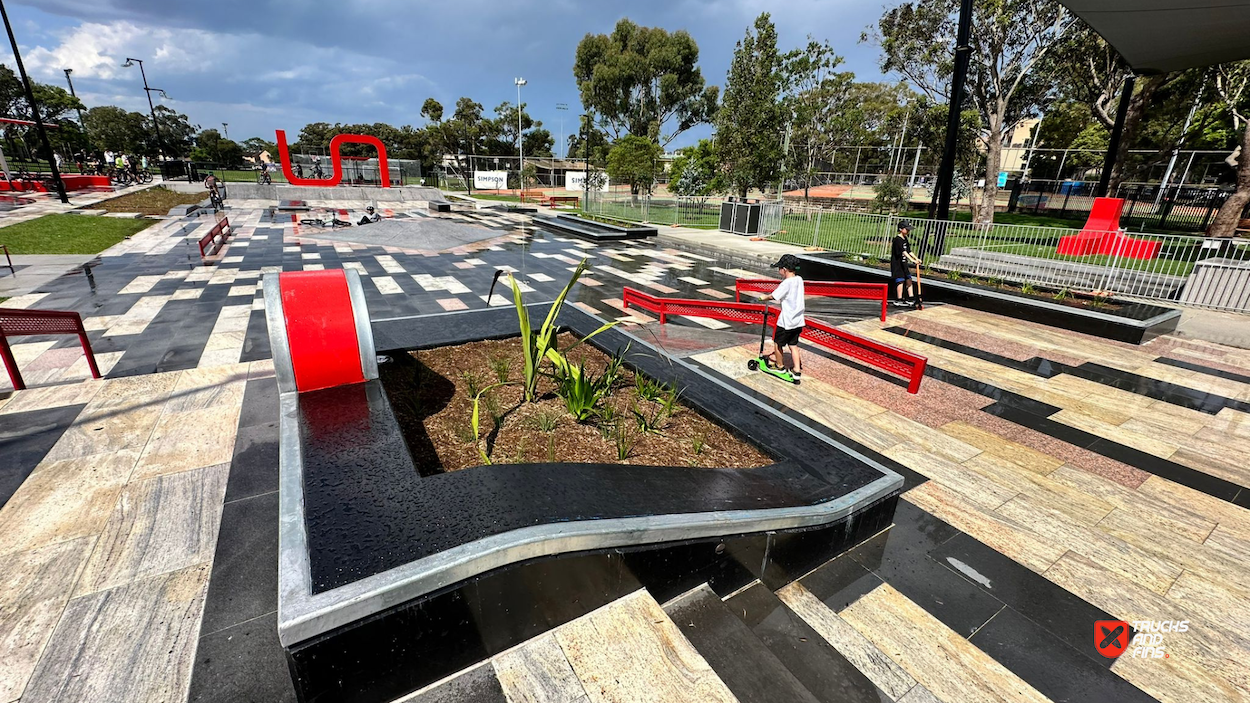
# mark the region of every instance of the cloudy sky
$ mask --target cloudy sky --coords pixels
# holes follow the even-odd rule
[[[644,0],[630,4],[627,13],[616,3],[539,0],[424,2],[409,0],[196,0],[9,0],[7,7],[28,69],[37,80],[64,85],[63,68],[72,68],[76,91],[87,105],[112,104],[147,111],[138,69],[120,67],[127,56],[144,59],[150,85],[168,91],[168,104],[205,128],[229,123],[229,135],[236,140],[258,135],[272,140],[275,128],[295,132],[309,121],[424,124],[418,109],[431,95],[448,107],[464,94],[490,108],[516,97],[514,76],[528,79],[522,97],[530,112],[558,137],[560,113],[555,103],[568,103],[564,131],[574,127],[580,104],[571,68],[577,43],[587,33],[608,33],[622,15],[642,25],[688,30],[699,44],[702,71],[707,82],[722,86],[735,43],[759,12],[772,11],[783,50],[805,43],[807,34],[830,41],[860,79],[879,79],[876,47],[859,44],[859,34],[883,12],[881,0],[790,0],[784,3],[755,0]],[[703,129],[688,132],[673,145],[680,146],[708,133]],[[7,45],[0,60],[12,64]]]

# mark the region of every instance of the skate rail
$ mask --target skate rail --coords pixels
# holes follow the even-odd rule
[[[887,318],[888,284],[816,281],[805,281],[804,286],[805,295],[810,296],[849,299],[879,300],[881,304],[880,321],[885,322]],[[768,278],[754,279],[739,279],[735,282],[735,300],[741,302],[742,293],[758,293],[771,294],[782,281]]]
[[[906,380],[908,393],[917,394],[927,366],[927,358],[832,326],[822,322],[808,318],[801,337],[816,345]],[[660,324],[665,324],[669,316],[678,315],[752,324],[758,324],[764,317],[768,326],[775,327],[779,311],[763,304],[708,300],[661,298],[627,287],[622,295],[625,308],[633,307],[658,314]]]

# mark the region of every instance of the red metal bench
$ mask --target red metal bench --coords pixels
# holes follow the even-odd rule
[[[223,217],[212,227],[208,233],[199,240],[199,246],[202,259],[217,253],[225,243],[232,231],[228,218]],[[220,241],[216,240],[220,237]]]
[[[12,336],[51,335],[60,334],[78,334],[93,377],[101,378],[88,337],[79,313],[68,311],[29,310],[0,308],[0,354],[15,390],[24,390],[26,386],[21,376],[7,338]]]
[[[917,394],[927,363],[927,358],[832,326],[809,318],[801,337],[816,345],[862,362],[908,381],[908,393]],[[768,326],[775,327],[779,310],[763,304],[704,300],[660,298],[628,287],[624,289],[623,301],[626,308],[635,307],[657,313],[661,324],[665,324],[669,315],[680,315],[754,324],[758,324],[766,317]]]
[[[887,318],[888,284],[814,281],[804,280],[805,295],[810,296],[850,299],[880,300],[881,304],[880,321],[885,322]],[[738,279],[735,284],[735,299],[740,302],[742,292],[771,294],[781,281],[773,279],[763,278],[761,279]]]
[[[577,196],[562,196],[552,195],[544,199],[543,204],[552,207],[562,204],[572,205],[575,208],[579,206],[580,202],[580,198]]]

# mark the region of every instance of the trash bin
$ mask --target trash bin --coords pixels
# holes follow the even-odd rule
[[[720,231],[742,235],[754,236],[760,234],[761,213],[762,207],[758,199],[743,199],[731,198],[721,204],[719,227]]]

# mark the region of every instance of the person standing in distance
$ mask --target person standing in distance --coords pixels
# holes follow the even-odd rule
[[[791,254],[785,254],[774,265],[781,273],[783,280],[772,293],[761,298],[762,302],[775,301],[781,303],[781,310],[774,336],[774,349],[769,365],[775,369],[785,368],[784,363],[783,348],[789,347],[792,363],[788,370],[795,379],[801,378],[802,367],[800,350],[797,344],[805,325],[805,293],[803,279],[797,274],[798,258]]]
[[[915,287],[914,278],[909,265],[918,265],[921,261],[912,254],[909,238],[912,226],[908,220],[901,220],[898,225],[898,232],[892,241],[891,254],[891,279],[896,285],[896,299],[893,304],[897,306],[908,307],[914,305]],[[910,294],[906,291],[910,287]]]

